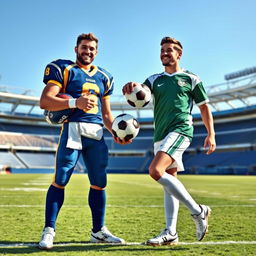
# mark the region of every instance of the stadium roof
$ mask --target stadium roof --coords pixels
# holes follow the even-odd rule
[[[249,76],[245,77],[234,80],[230,80],[225,83],[208,87],[208,94],[210,99],[210,103],[213,108],[217,111],[223,110],[224,109],[220,106],[224,104],[222,103],[228,104],[229,108],[234,109],[238,107],[242,107],[254,105],[256,104],[256,74]]]
[[[31,107],[29,113],[31,113],[34,107],[37,107],[39,102],[39,97],[30,96],[11,93],[5,92],[0,92],[0,103],[10,104],[11,106],[10,112],[13,113],[15,113],[15,111],[19,105],[24,105],[29,106]]]

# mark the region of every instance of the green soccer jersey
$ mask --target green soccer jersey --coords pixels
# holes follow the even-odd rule
[[[154,127],[155,125],[154,138],[155,142],[162,140],[170,132],[176,132],[184,135],[192,139],[193,133],[192,111],[193,101],[199,106],[209,101],[201,80],[199,77],[187,71],[183,70],[172,74],[165,73],[155,74],[146,79],[144,83],[146,85],[150,88],[154,98]]]

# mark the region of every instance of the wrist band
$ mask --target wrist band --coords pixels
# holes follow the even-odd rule
[[[76,99],[69,99],[68,104],[70,109],[71,108],[76,108]]]

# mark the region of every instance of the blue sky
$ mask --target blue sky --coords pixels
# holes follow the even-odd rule
[[[224,82],[224,74],[255,66],[256,54],[256,21],[255,16],[256,0],[168,0],[131,0],[127,1],[121,0],[78,0],[74,1],[60,0],[0,0],[0,35],[1,39],[0,56],[0,86],[7,86],[18,93],[22,93],[25,89],[32,90],[30,94],[39,97],[44,86],[42,79],[45,66],[51,61],[59,58],[75,60],[74,48],[77,36],[82,33],[93,32],[99,39],[99,53],[94,63],[106,69],[115,77],[115,95],[121,94],[122,85],[130,81],[142,82],[151,74],[161,72],[163,68],[159,59],[160,43],[161,38],[168,35],[179,39],[182,43],[184,48],[181,66],[199,75],[206,86],[212,85]]]

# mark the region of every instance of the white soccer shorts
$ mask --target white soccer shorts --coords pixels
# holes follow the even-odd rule
[[[188,137],[185,136],[175,132],[171,132],[162,140],[154,143],[154,154],[156,155],[158,151],[162,151],[165,152],[172,157],[175,161],[168,167],[167,166],[167,170],[171,168],[177,168],[177,171],[184,171],[184,168],[182,160],[182,156],[184,152],[188,147],[190,145],[190,141]]]

